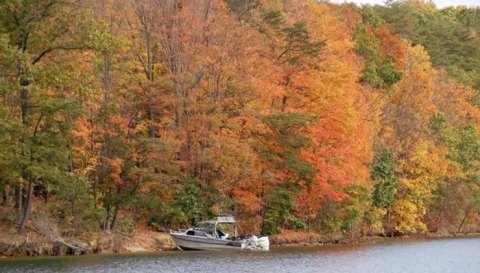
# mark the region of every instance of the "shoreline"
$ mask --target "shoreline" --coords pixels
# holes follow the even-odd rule
[[[81,246],[85,251],[79,252],[69,247],[70,243],[64,244],[56,240],[52,240],[37,234],[31,233],[24,235],[10,235],[0,234],[0,259],[13,258],[46,257],[91,255],[105,254],[109,255],[124,254],[144,254],[164,252],[174,252],[179,250],[170,237],[168,233],[149,230],[143,230],[130,234],[126,234],[118,232],[103,232],[96,234],[95,238],[87,242],[79,238],[72,238],[67,242],[72,242],[72,246],[76,247]],[[330,245],[359,245],[381,240],[435,239],[462,238],[467,238],[480,237],[480,233],[443,234],[417,234],[393,237],[381,236],[358,236],[354,237],[337,234],[322,235],[317,233],[307,232],[286,231],[282,234],[269,236],[272,247],[314,247]]]
[[[393,237],[387,236],[371,235],[352,238],[348,238],[349,236],[332,240],[328,240],[315,242],[309,241],[287,242],[282,242],[273,244],[274,247],[316,247],[320,246],[343,245],[356,245],[369,244],[370,242],[381,241],[396,241],[419,240],[423,240],[450,239],[473,238],[480,237],[480,233],[461,233],[457,234],[450,234],[446,235],[432,234],[417,234],[398,236]]]
[[[138,253],[142,252],[146,253],[150,253],[173,250],[177,248],[173,241],[167,233],[158,232],[149,230],[139,230],[131,234],[127,234],[116,231],[107,231],[80,237],[53,239],[34,232],[29,232],[24,235],[13,235],[0,233],[0,258],[26,257],[73,256],[104,254]]]

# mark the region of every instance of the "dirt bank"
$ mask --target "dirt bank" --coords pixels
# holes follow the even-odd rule
[[[24,235],[11,234],[0,231],[0,257],[41,256],[78,255],[104,253],[124,253],[153,252],[177,249],[175,245],[168,234],[147,230],[139,230],[131,234],[127,234],[116,232],[103,232],[89,236],[84,236],[80,238],[64,238],[61,240],[53,240],[42,235],[32,232],[27,233]]]
[[[476,237],[480,237],[480,233],[455,233],[457,234],[447,233],[443,234],[439,233],[433,233],[406,235],[393,237],[379,236],[355,236],[338,233],[339,234],[326,234],[322,235],[317,233],[310,232],[292,231],[287,230],[281,234],[268,236],[272,246],[315,246],[335,244],[362,244],[377,240],[383,240],[387,239],[398,240],[409,239],[432,238],[432,239],[449,238]]]
[[[328,244],[356,244],[361,243],[375,239],[380,237],[374,236],[355,236],[340,234],[332,234],[324,235],[312,232],[292,231],[287,230],[281,234],[269,236],[270,241],[272,246],[316,246]]]

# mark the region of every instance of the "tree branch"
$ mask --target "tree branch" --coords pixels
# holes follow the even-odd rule
[[[35,137],[37,134],[40,123],[44,116],[44,115],[42,112],[38,120],[37,119],[37,123],[36,123],[33,135]]]
[[[48,12],[54,5],[58,3],[58,1],[52,1],[44,6],[43,10],[37,15],[38,14],[33,14],[33,16],[32,17],[25,21],[24,25],[26,26],[35,20],[40,20],[48,17]]]
[[[42,59],[47,54],[57,50],[78,50],[85,49],[85,47],[83,46],[74,47],[76,46],[69,47],[67,46],[58,46],[56,47],[51,47],[45,50],[39,54],[33,59],[32,64],[33,65],[34,65]]]

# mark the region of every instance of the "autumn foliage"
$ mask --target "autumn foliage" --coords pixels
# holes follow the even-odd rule
[[[406,234],[431,231],[458,232],[478,230],[480,206],[480,135],[480,111],[475,80],[462,63],[442,67],[431,50],[436,45],[413,43],[408,39],[418,39],[410,29],[417,13],[444,13],[416,2],[394,3],[389,7],[358,7],[350,4],[336,5],[322,1],[200,0],[79,1],[75,0],[4,1],[0,3],[0,185],[4,206],[12,206],[22,233],[27,228],[29,217],[43,206],[58,219],[66,233],[75,234],[86,230],[115,229],[130,231],[137,225],[146,224],[159,229],[187,226],[222,213],[234,213],[243,233],[280,233],[284,230],[304,230],[320,232],[348,232],[352,234]],[[405,22],[392,21],[389,8],[405,12]]]

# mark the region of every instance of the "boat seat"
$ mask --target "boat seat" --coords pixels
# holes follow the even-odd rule
[[[224,234],[221,230],[217,229],[216,231],[218,235],[219,238],[221,238],[225,236],[225,232]]]

